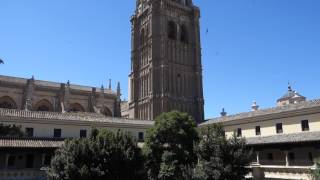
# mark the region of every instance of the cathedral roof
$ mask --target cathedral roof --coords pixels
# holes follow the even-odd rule
[[[23,86],[27,84],[28,79],[24,78],[15,77],[9,76],[0,75],[0,83],[10,84],[14,85]],[[54,82],[50,81],[36,80],[34,80],[34,84],[39,87],[44,87],[52,89],[59,89],[63,83]],[[86,92],[92,92],[92,87],[80,85],[70,84],[70,88],[73,90],[81,91]],[[106,94],[110,94],[111,95],[116,96],[117,93],[114,91],[110,89],[104,89],[104,93]],[[101,89],[97,87],[96,87],[96,89]]]

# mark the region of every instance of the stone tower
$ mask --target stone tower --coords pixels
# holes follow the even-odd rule
[[[132,45],[131,72],[129,76],[129,117],[134,118],[152,120],[161,113],[175,110],[190,113],[198,123],[204,120],[202,76],[201,51],[200,42],[200,28],[199,23],[200,13],[199,8],[193,5],[192,0],[137,0],[135,14],[131,17],[132,29]]]

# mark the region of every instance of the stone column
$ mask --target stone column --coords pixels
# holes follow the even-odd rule
[[[284,151],[285,155],[286,166],[289,166],[290,165],[289,160],[288,153],[289,155],[288,151]]]
[[[10,154],[6,154],[5,157],[5,161],[4,168],[7,169],[8,167],[8,165]]]
[[[260,155],[259,157],[260,152],[258,151],[256,151],[256,162],[259,166],[260,162]]]

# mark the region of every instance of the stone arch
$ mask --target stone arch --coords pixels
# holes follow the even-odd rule
[[[173,21],[169,21],[168,24],[167,30],[167,34],[169,39],[176,40],[177,38],[177,26],[175,22]]]
[[[100,113],[106,116],[113,116],[113,115],[112,111],[108,108],[109,107],[103,106],[100,111]]]
[[[77,103],[72,103],[71,105],[70,103],[69,110],[71,112],[85,112],[85,110],[83,106],[81,104]]]
[[[46,99],[43,99],[39,101],[35,104],[34,109],[36,111],[54,111],[54,108],[51,102]]]
[[[17,105],[15,101],[13,100],[14,99],[8,96],[4,96],[0,98],[0,108],[11,109],[17,109]]]

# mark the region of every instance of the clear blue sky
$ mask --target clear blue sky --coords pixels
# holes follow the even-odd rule
[[[320,97],[320,81],[319,77],[320,67],[320,0],[193,0],[201,9],[202,46],[204,77],[205,111],[206,118],[218,116],[223,106],[229,114],[249,111],[253,100],[257,100],[258,104],[263,108],[274,106],[276,99],[285,93],[289,80],[297,91],[311,99]],[[73,83],[94,86],[106,85],[109,78],[113,79],[113,87],[118,80],[122,83],[123,95],[127,98],[128,77],[130,65],[130,17],[134,11],[135,1],[131,0],[0,0],[0,58],[5,61],[5,65],[0,65],[0,74],[5,75],[24,77],[29,77],[33,75],[38,79],[62,82],[69,80]]]

